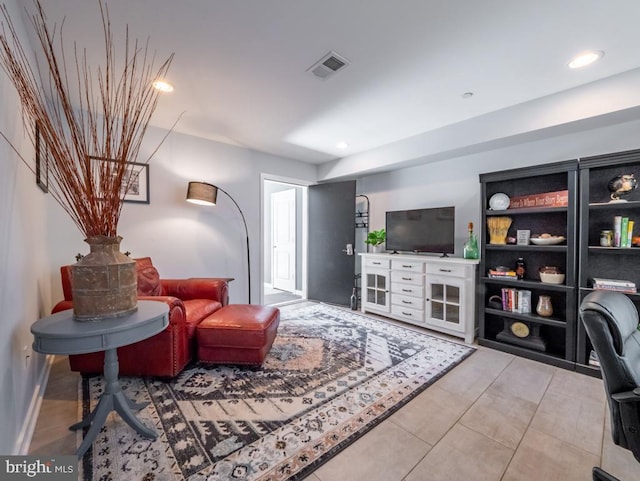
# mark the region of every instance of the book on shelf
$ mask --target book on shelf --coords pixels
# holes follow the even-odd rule
[[[507,312],[526,313],[531,313],[531,291],[525,290],[520,290],[512,288],[502,288],[501,291],[502,305],[502,309]]]
[[[623,287],[636,287],[636,284],[634,282],[626,280],[614,279],[605,278],[601,278],[593,277],[593,284],[604,285],[616,286]]]
[[[632,247],[632,242],[634,225],[634,221],[629,219],[628,217],[620,216],[614,216],[614,232],[613,247],[628,248]]]
[[[500,271],[493,269],[489,269],[488,273],[488,277],[491,278],[511,278],[516,279],[517,277],[516,273],[514,270],[504,271]]]
[[[620,247],[621,237],[621,232],[622,216],[614,216],[614,247]]]
[[[596,290],[607,290],[620,292],[627,293],[633,293],[633,294],[637,293],[637,289],[635,288],[618,286],[602,285],[595,285],[592,287]]]
[[[597,290],[610,290],[629,293],[636,293],[637,291],[635,283],[630,281],[624,280],[615,279],[597,278],[593,278],[593,288]]]
[[[621,221],[620,234],[620,240],[619,247],[625,248],[626,247],[630,247],[627,245],[627,241],[628,223],[629,221],[628,217],[622,217]]]

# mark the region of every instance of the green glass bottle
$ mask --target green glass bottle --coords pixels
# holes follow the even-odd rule
[[[477,238],[473,231],[473,223],[469,221],[468,227],[469,235],[468,239],[464,245],[463,256],[466,259],[479,259],[479,252]]]

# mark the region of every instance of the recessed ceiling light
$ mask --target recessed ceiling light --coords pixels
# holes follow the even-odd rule
[[[589,51],[583,52],[574,57],[568,64],[569,68],[573,69],[577,69],[588,66],[603,57],[604,53],[603,51],[598,51],[593,50]]]
[[[172,92],[174,89],[173,85],[166,81],[162,80],[157,80],[152,83],[153,87],[158,90],[162,92]]]
[[[467,99],[473,97],[474,93],[472,92],[466,92],[462,94],[462,98],[465,99]]]
[[[336,144],[336,146],[337,148],[343,150],[348,148],[348,143],[344,141],[341,141]]]

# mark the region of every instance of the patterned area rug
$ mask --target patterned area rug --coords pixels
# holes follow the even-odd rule
[[[142,438],[113,413],[82,461],[85,480],[174,480],[205,481],[252,480],[269,481],[301,479],[402,406],[473,352],[474,348],[377,320],[355,312],[319,304],[297,309],[283,308],[277,340],[262,368],[190,366],[172,382],[164,382],[153,379],[121,378],[122,389],[136,402],[151,402],[137,415],[148,426],[153,426],[160,435],[155,441]],[[103,388],[102,377],[81,380],[82,409],[85,413],[96,404]]]

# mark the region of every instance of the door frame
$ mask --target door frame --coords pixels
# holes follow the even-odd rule
[[[308,259],[308,196],[307,187],[316,183],[311,181],[292,178],[265,173],[261,173],[260,178],[260,234],[260,294],[259,298],[260,304],[264,304],[265,265],[264,264],[266,255],[264,250],[269,247],[265,242],[265,235],[270,235],[271,227],[267,222],[265,211],[271,208],[269,199],[265,199],[265,182],[279,183],[302,188],[301,214],[302,222],[301,229],[302,237],[300,242],[301,252],[301,285],[302,289],[300,293],[302,299],[307,300],[307,281]]]

